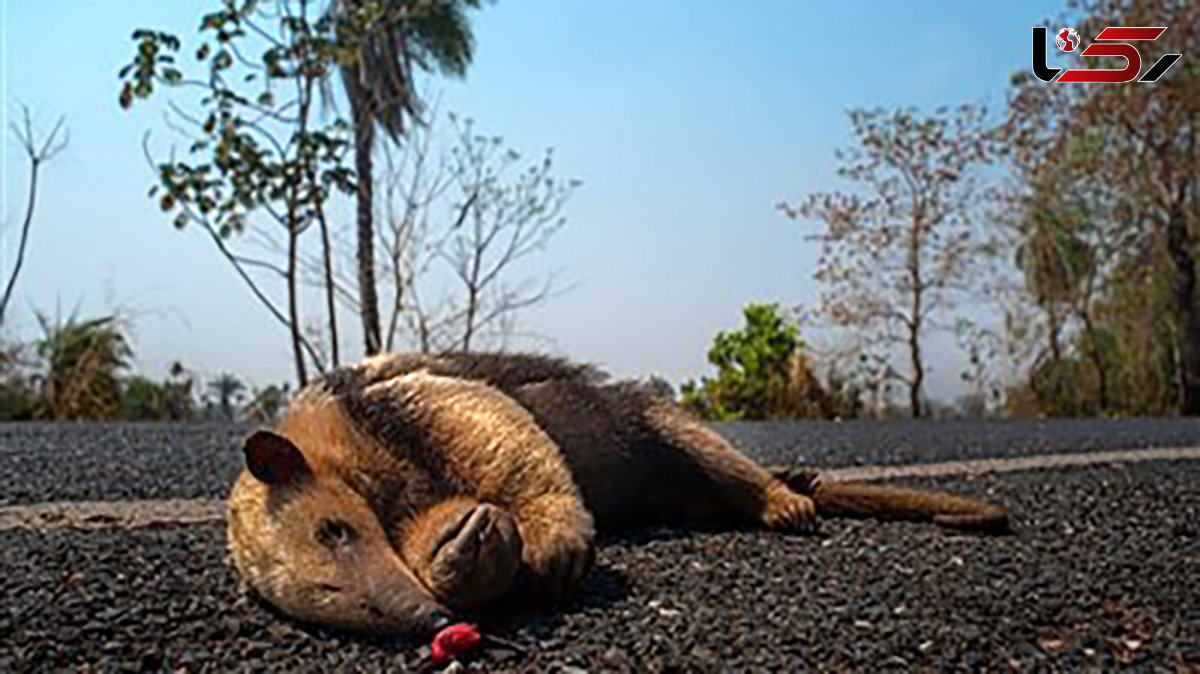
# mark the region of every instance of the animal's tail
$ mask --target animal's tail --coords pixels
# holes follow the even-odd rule
[[[1003,533],[1009,530],[1007,509],[943,491],[925,490],[873,485],[857,482],[832,482],[819,480],[817,470],[789,467],[771,469],[772,473],[794,491],[807,495],[813,499],[820,517],[874,518],[884,520],[901,520],[933,523],[945,527],[991,533]]]

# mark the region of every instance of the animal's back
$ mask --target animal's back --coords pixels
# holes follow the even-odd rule
[[[660,522],[689,522],[720,525],[743,519],[740,508],[728,508],[729,488],[691,451],[707,442],[723,453],[724,443],[647,386],[632,381],[611,382],[596,368],[546,356],[523,354],[457,354],[443,355],[397,354],[377,357],[330,375],[327,381],[331,390],[347,403],[349,412],[367,426],[381,429],[383,424],[354,401],[366,387],[414,372],[479,381],[504,393],[528,411],[561,452],[599,529],[609,529]],[[753,500],[758,497],[749,490],[742,496],[735,487],[733,497]],[[765,473],[753,476],[759,481],[770,479]],[[743,467],[754,474],[756,466]]]
[[[379,356],[355,367],[355,378],[366,384],[422,369],[436,375],[477,380],[497,389],[523,406],[558,446],[599,528],[608,529],[651,523],[682,523],[722,526],[759,517],[764,491],[777,490],[777,481],[813,498],[822,516],[866,516],[933,521],[949,526],[1003,532],[1008,526],[1006,509],[943,493],[837,483],[809,484],[809,478],[770,474],[735,450],[729,443],[647,385],[629,381],[612,382],[597,368],[543,355],[469,353],[434,356],[401,354]]]

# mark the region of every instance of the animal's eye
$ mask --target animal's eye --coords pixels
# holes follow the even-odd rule
[[[332,549],[349,543],[354,540],[356,534],[352,526],[344,521],[330,518],[322,520],[315,533],[316,539],[323,545]]]

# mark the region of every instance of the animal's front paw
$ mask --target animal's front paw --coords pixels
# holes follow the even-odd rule
[[[766,504],[761,515],[763,524],[771,529],[795,532],[814,532],[817,527],[815,504],[809,496],[797,493],[781,482],[775,481],[766,489]]]
[[[510,588],[519,569],[522,557],[522,541],[511,513],[495,505],[484,503],[464,511],[459,518],[448,520],[435,544],[429,576],[431,589],[438,598],[447,603],[458,607],[479,605],[502,594]]]

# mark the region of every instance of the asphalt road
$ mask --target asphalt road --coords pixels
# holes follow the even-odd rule
[[[472,666],[489,671],[790,671],[804,667],[829,671],[928,670],[1080,670],[1094,667],[1177,672],[1200,665],[1200,461],[1157,461],[1061,471],[1018,472],[964,479],[908,480],[965,491],[1010,506],[1016,533],[1000,537],[958,536],[927,525],[826,520],[818,537],[754,532],[702,533],[656,530],[603,541],[595,567],[575,604],[554,612],[511,604],[480,618],[483,630],[513,643],[484,649]],[[102,669],[399,671],[423,668],[428,649],[412,643],[371,641],[297,626],[241,594],[225,560],[224,526],[212,524],[84,531],[0,531],[0,671]],[[237,440],[246,429],[209,426],[0,426],[0,503],[224,496],[237,466]],[[1132,420],[1116,422],[742,425],[720,429],[758,458],[843,466],[1156,446],[1200,445],[1200,423]]]
[[[241,466],[240,440],[252,427],[236,425],[198,424],[0,424],[0,506],[43,502],[183,498],[224,498]],[[784,422],[715,424],[716,428],[747,454],[767,464],[805,463],[827,468],[871,464],[896,464],[1154,447],[1200,446],[1200,420],[1126,419],[1122,420],[886,422],[798,423]]]

